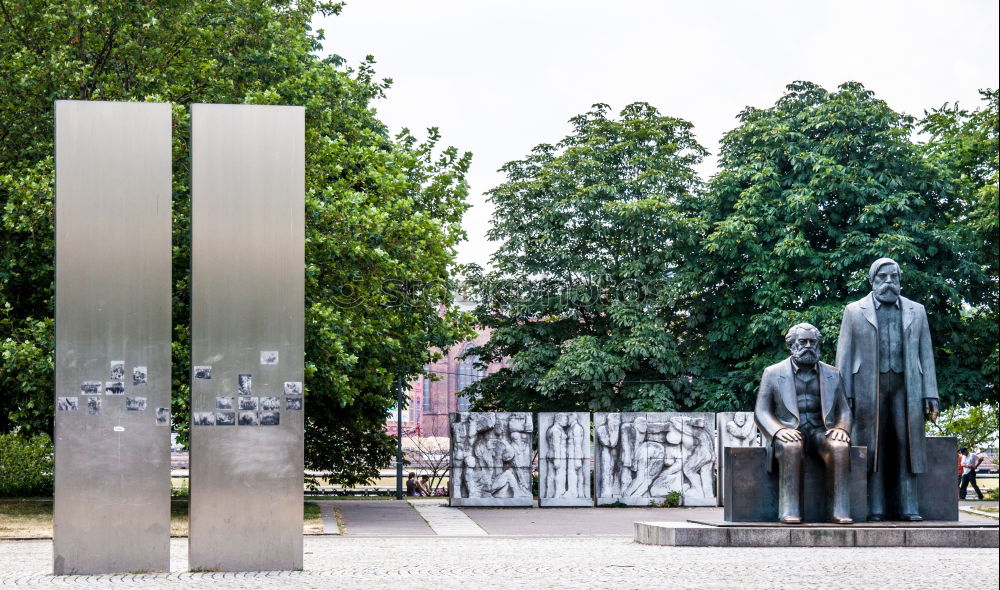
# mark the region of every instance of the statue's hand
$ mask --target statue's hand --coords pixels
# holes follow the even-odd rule
[[[925,418],[935,423],[939,415],[939,411],[938,400],[933,398],[924,398],[924,404]]]
[[[849,443],[850,441],[850,437],[848,433],[842,429],[838,428],[834,428],[827,430],[826,435],[828,438],[834,441]]]
[[[775,434],[775,438],[783,442],[793,442],[802,440],[802,435],[798,430],[789,428],[782,428]]]

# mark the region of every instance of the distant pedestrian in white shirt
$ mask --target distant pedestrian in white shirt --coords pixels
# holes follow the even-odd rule
[[[981,501],[984,497],[977,484],[976,477],[976,472],[983,459],[975,454],[969,452],[968,448],[963,447],[959,452],[963,457],[962,464],[963,472],[959,495],[961,499],[965,499],[967,494],[967,488],[970,483]]]

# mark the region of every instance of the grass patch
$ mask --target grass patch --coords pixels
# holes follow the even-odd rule
[[[306,502],[303,507],[304,521],[303,530],[304,534],[322,534],[324,531],[320,508],[318,504]]]
[[[0,539],[28,538],[35,539],[47,539],[52,537],[53,525],[53,500],[49,499],[11,498],[13,499],[0,499]],[[189,532],[188,524],[189,502],[187,498],[171,498],[170,535],[174,537],[186,537]],[[323,526],[319,505],[307,501],[303,508],[303,534],[323,534]]]
[[[53,501],[49,499],[0,499],[0,539],[19,538],[52,538],[53,522],[52,514],[53,508]]]

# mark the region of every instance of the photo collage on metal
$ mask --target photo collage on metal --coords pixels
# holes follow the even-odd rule
[[[211,410],[194,411],[192,419],[193,426],[280,426],[282,408],[286,411],[303,411],[303,387],[300,381],[283,381],[282,396],[276,393],[253,392],[253,373],[239,373],[236,390],[215,397],[215,407]],[[260,365],[275,366],[279,365],[279,351],[260,351]],[[212,366],[194,366],[194,379],[211,380]]]
[[[128,412],[147,412],[147,395],[141,395],[147,391],[148,371],[146,366],[135,366],[131,368],[131,384],[127,386],[126,373],[126,364],[124,360],[112,360],[109,364],[108,381],[88,380],[81,382],[79,396],[58,396],[56,402],[56,410],[62,412],[82,412],[92,416],[100,416],[106,411],[123,407]],[[162,426],[170,426],[170,408],[158,407],[153,416],[154,424]],[[118,402],[116,398],[122,398],[124,402]],[[81,409],[81,397],[83,400]]]

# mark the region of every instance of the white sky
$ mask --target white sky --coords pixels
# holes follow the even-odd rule
[[[700,170],[706,179],[714,170],[718,140],[745,106],[770,107],[793,80],[810,80],[830,89],[847,80],[858,80],[897,110],[919,116],[927,109],[956,101],[968,108],[979,107],[977,89],[998,87],[1000,40],[997,0],[750,0],[738,1],[604,0],[350,0],[340,16],[316,20],[313,25],[326,31],[325,49],[355,64],[369,54],[376,56],[378,77],[395,81],[386,99],[376,104],[381,118],[394,133],[406,126],[422,137],[425,127],[439,126],[443,144],[474,152],[469,178],[472,207],[464,219],[469,240],[460,247],[459,261],[486,264],[495,246],[484,238],[492,212],[482,193],[504,181],[496,170],[507,161],[523,158],[535,144],[556,142],[570,131],[567,120],[598,102],[608,103],[616,112],[631,101],[648,101],[663,113],[693,121],[699,141],[714,153]]]

